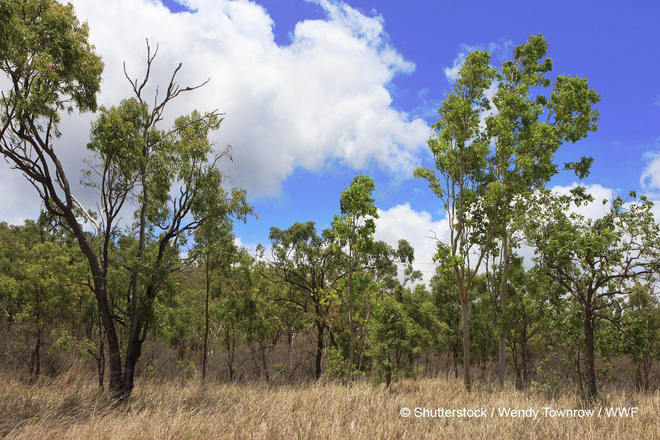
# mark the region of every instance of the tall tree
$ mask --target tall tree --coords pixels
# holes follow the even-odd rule
[[[63,5],[53,0],[1,0],[0,5],[0,68],[9,80],[10,85],[0,99],[0,152],[13,166],[21,171],[38,192],[49,214],[60,221],[76,239],[90,266],[93,288],[108,344],[110,389],[115,396],[128,397],[133,389],[135,368],[148,330],[150,311],[155,297],[178,257],[178,246],[201,224],[236,213],[228,201],[234,198],[244,200],[244,192],[236,191],[230,195],[222,189],[222,175],[215,165],[220,156],[208,160],[212,149],[207,138],[209,131],[218,128],[221,119],[217,111],[202,115],[196,112],[177,119],[172,130],[161,131],[156,128],[168,103],[184,92],[194,89],[177,86],[176,77],[181,65],[176,68],[162,98],[156,99],[151,110],[143,96],[155,55],[148,50],[146,75],[142,81],[130,80],[136,97],[115,109],[103,110],[99,120],[93,127],[90,148],[95,156],[88,182],[100,188],[101,200],[96,214],[89,212],[77,201],[57,152],[58,125],[61,111],[95,111],[103,64],[89,43],[87,26],[79,24],[71,5]],[[136,251],[132,260],[130,297],[128,306],[129,330],[123,365],[117,326],[120,319],[108,291],[108,250],[115,232],[116,221],[128,197],[138,202]],[[97,233],[93,238],[82,229],[86,220],[93,224]],[[146,252],[148,242],[153,247],[153,252]]]
[[[525,196],[545,184],[558,170],[552,159],[558,147],[566,141],[576,142],[594,129],[598,113],[592,107],[599,99],[598,95],[587,87],[587,81],[581,78],[557,77],[551,92],[547,93],[552,82],[544,76],[552,70],[552,60],[545,58],[548,44],[541,35],[530,37],[527,43],[515,48],[513,59],[504,63],[499,72],[490,66],[490,54],[477,50],[468,55],[460,71],[454,90],[443,103],[434,133],[429,142],[439,176],[432,169],[418,168],[414,174],[429,181],[429,186],[442,201],[448,216],[451,238],[448,246],[442,245],[438,256],[444,259],[443,263],[453,267],[458,285],[463,318],[464,378],[466,388],[470,387],[469,359],[468,292],[486,254],[499,238],[502,245],[502,271],[500,293],[502,314],[508,309],[506,289],[509,268],[510,242],[515,229],[512,225],[513,219],[524,210]],[[502,328],[499,333],[499,381],[504,379],[506,329]],[[583,158],[580,162],[564,165],[582,175],[587,174],[591,159]],[[491,103],[487,96],[492,86],[497,87]],[[532,89],[540,94],[529,98]]]
[[[654,291],[654,284],[637,284],[633,286],[629,294],[625,312],[622,319],[623,323],[623,331],[622,343],[624,353],[630,354],[636,368],[635,379],[636,386],[640,390],[649,391],[651,387],[651,375],[653,364],[660,356],[660,303]]]
[[[357,269],[356,264],[360,253],[365,253],[373,250],[373,235],[376,229],[374,219],[379,218],[372,196],[375,186],[372,178],[359,174],[354,178],[349,187],[342,192],[340,200],[341,215],[335,217],[332,223],[332,227],[340,245],[345,247],[348,260],[348,291],[349,295],[348,302],[349,344],[348,380],[351,381],[354,365],[355,343],[354,309],[355,297],[354,273]]]
[[[69,228],[89,262],[94,291],[108,341],[110,376],[110,388],[117,394],[121,393],[121,360],[119,343],[109,302],[105,279],[92,242],[84,231],[79,215],[81,207],[74,196],[63,166],[57,154],[55,142],[59,135],[60,112],[76,109],[83,112],[97,109],[96,96],[99,90],[103,63],[88,40],[88,28],[77,19],[70,4],[63,5],[53,0],[3,0],[0,4],[0,69],[10,81],[9,89],[4,91],[0,99],[0,152],[6,160],[23,173],[28,181],[35,187],[44,204],[45,209]]]
[[[122,392],[128,396],[134,387],[134,372],[149,325],[155,298],[178,263],[178,248],[200,228],[213,228],[228,235],[233,215],[242,219],[252,211],[246,203],[244,191],[236,189],[229,193],[222,188],[224,176],[216,167],[218,161],[229,156],[228,149],[216,155],[208,139],[210,131],[218,129],[222,120],[216,111],[201,115],[196,111],[176,119],[173,127],[168,130],[160,130],[157,125],[161,121],[167,104],[184,92],[193,90],[198,87],[180,88],[175,82],[180,66],[175,69],[164,96],[150,109],[142,95],[147,82],[154,58],[148,46],[147,72],[142,83],[132,81],[135,97],[124,101],[117,108],[101,109],[101,115],[93,127],[89,148],[94,154],[89,184],[100,189],[103,201],[98,216],[88,216],[98,232],[104,270],[107,270],[108,247],[114,234],[114,223],[129,199],[137,206],[135,229],[136,241],[126,259],[129,263],[130,279],[128,303],[126,307],[129,325],[123,375]]]
[[[511,241],[518,227],[514,220],[526,212],[525,201],[531,191],[544,186],[558,171],[558,167],[553,161],[555,153],[562,144],[568,141],[575,143],[597,128],[598,111],[592,108],[600,99],[597,93],[588,88],[586,78],[559,76],[552,81],[546,77],[552,70],[552,60],[546,57],[548,44],[542,35],[530,37],[526,44],[515,47],[512,60],[504,62],[495,78],[497,89],[493,97],[494,114],[486,117],[486,132],[495,144],[495,154],[491,161],[493,177],[504,193],[498,215],[500,226],[498,237],[501,243],[500,288],[499,296],[502,316],[506,316],[508,307],[507,288],[510,267]],[[504,381],[506,354],[505,339],[510,323],[501,322],[498,331],[499,346],[498,379],[501,386]],[[584,157],[580,162],[565,164],[565,168],[574,169],[580,178],[587,174],[592,160]]]
[[[436,260],[453,271],[457,283],[461,310],[463,353],[463,379],[466,390],[471,388],[469,337],[469,300],[468,293],[484,257],[494,238],[496,224],[488,219],[488,213],[501,201],[501,188],[498,184],[491,185],[487,171],[489,149],[489,139],[480,127],[480,116],[491,108],[485,93],[490,88],[496,72],[490,65],[490,53],[475,50],[466,57],[452,93],[448,95],[439,110],[440,117],[434,126],[434,132],[428,143],[434,158],[436,172],[428,168],[416,168],[414,176],[428,180],[431,189],[442,202],[448,218],[450,230],[450,244],[439,243]]]

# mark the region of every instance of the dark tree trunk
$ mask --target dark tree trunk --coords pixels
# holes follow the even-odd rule
[[[225,327],[225,346],[227,350],[227,364],[229,375],[229,380],[232,381],[234,380],[234,370],[233,366],[235,349],[235,340],[228,327]]]
[[[98,378],[99,390],[102,391],[104,390],[105,360],[105,350],[104,345],[103,330],[101,324],[100,316],[99,315],[98,330],[98,355],[96,355]]]
[[[587,396],[590,400],[594,400],[597,395],[596,373],[595,366],[594,332],[594,320],[593,313],[590,307],[587,307],[585,311],[584,320],[585,350],[586,359],[587,385]]]
[[[269,376],[269,372],[267,362],[267,355],[266,353],[267,349],[266,345],[263,341],[259,341],[259,349],[260,353],[261,363],[262,374],[264,378],[266,383],[269,383],[270,378]]]
[[[127,345],[123,379],[123,399],[128,399],[130,396],[134,387],[134,378],[136,365],[140,358],[142,345],[146,335],[146,325],[138,321],[135,327],[135,333],[131,332]]]
[[[392,381],[392,368],[390,364],[388,364],[385,369],[385,373],[386,387],[388,389],[390,388]]]
[[[315,361],[315,379],[318,380],[321,378],[322,370],[322,361],[324,346],[324,340],[325,326],[321,322],[317,321],[317,349]]]
[[[32,353],[30,367],[30,373],[36,378],[38,378],[40,374],[40,359],[41,361],[40,351],[42,344],[42,330],[38,327],[36,334],[36,340],[34,348]]]
[[[106,280],[104,273],[83,229],[77,221],[72,210],[65,218],[76,238],[80,247],[88,262],[93,281],[93,288],[99,312],[100,317],[108,344],[109,370],[109,389],[113,396],[117,398],[123,395],[121,355],[120,346],[113,315],[108,296]]]

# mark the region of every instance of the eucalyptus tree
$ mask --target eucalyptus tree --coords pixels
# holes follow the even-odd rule
[[[598,323],[604,320],[620,327],[621,323],[610,311],[622,308],[621,302],[635,283],[644,281],[657,272],[660,231],[651,211],[653,204],[644,197],[637,201],[626,203],[620,197],[616,197],[603,217],[594,220],[569,211],[573,197],[565,196],[554,196],[547,191],[532,208],[526,230],[527,237],[537,250],[539,260],[549,275],[572,296],[579,305],[582,320],[587,381],[586,396],[592,400],[597,394],[595,358],[594,332]],[[592,200],[579,186],[572,194],[578,200]]]
[[[526,44],[515,47],[512,60],[504,62],[495,77],[496,91],[492,99],[494,114],[486,117],[486,133],[494,141],[494,153],[489,162],[492,175],[492,187],[503,193],[497,216],[498,227],[497,236],[501,243],[500,298],[501,312],[504,317],[508,310],[507,289],[509,274],[512,236],[520,227],[516,225],[515,219],[525,215],[527,196],[537,188],[542,188],[560,169],[552,160],[559,147],[566,142],[575,143],[597,129],[598,111],[592,107],[601,99],[596,92],[588,88],[587,79],[578,77],[558,76],[552,80],[547,77],[552,71],[553,61],[546,57],[548,44],[542,35],[530,37]],[[501,386],[504,380],[506,353],[505,340],[510,322],[501,322],[498,331],[499,347],[498,380]],[[564,165],[564,169],[573,169],[580,178],[588,174],[592,159],[584,157],[581,161]]]
[[[354,275],[358,258],[361,254],[373,252],[374,244],[373,235],[376,229],[375,220],[379,216],[372,196],[375,186],[372,178],[360,174],[355,176],[349,187],[342,192],[340,200],[341,214],[335,217],[332,223],[332,231],[337,236],[339,245],[345,247],[348,260],[348,290],[349,296],[348,300],[349,346],[348,379],[351,380],[354,366],[355,342],[354,309],[355,296]]]
[[[429,186],[442,202],[449,220],[450,244],[439,243],[437,259],[454,270],[458,286],[462,317],[464,370],[463,375],[466,388],[470,388],[469,354],[468,293],[487,253],[498,239],[502,239],[502,259],[503,273],[500,290],[502,310],[507,310],[506,292],[510,238],[514,230],[510,225],[513,219],[524,210],[525,197],[536,188],[541,187],[559,170],[552,157],[559,146],[567,140],[575,142],[594,129],[598,113],[592,107],[600,99],[583,78],[557,77],[551,92],[546,92],[552,83],[545,75],[552,70],[552,60],[544,58],[548,45],[541,35],[530,37],[527,43],[515,48],[513,59],[504,63],[499,72],[491,66],[490,54],[484,51],[474,51],[467,56],[459,73],[453,92],[448,95],[439,110],[440,117],[434,126],[434,133],[428,143],[434,158],[435,169],[417,168],[414,175],[428,180]],[[583,158],[580,162],[564,165],[582,175],[587,174],[591,159]],[[499,380],[503,381],[505,331],[499,331],[500,357]],[[495,91],[492,101],[487,98],[493,86]],[[528,97],[532,90],[540,93],[533,98]]]
[[[105,280],[92,242],[84,230],[80,215],[82,208],[75,197],[55,146],[59,134],[60,112],[77,110],[81,112],[93,111],[97,108],[96,95],[99,91],[103,63],[88,40],[88,28],[77,19],[70,4],[63,5],[53,0],[3,0],[0,4],[0,67],[10,87],[3,91],[0,100],[0,153],[14,168],[18,169],[35,188],[49,214],[61,220],[71,231],[89,262],[96,299],[106,332],[110,352],[111,386],[116,392],[121,392],[121,363],[118,338],[114,329],[113,315],[109,307]]]
[[[222,187],[223,176],[215,165],[224,155],[213,155],[208,133],[218,128],[222,118],[217,111],[204,114],[196,112],[177,118],[171,128],[162,131],[158,126],[169,103],[183,93],[199,87],[180,87],[175,81],[181,65],[176,68],[164,93],[154,99],[152,108],[147,102],[146,89],[155,55],[148,46],[147,67],[143,80],[130,79],[135,97],[114,108],[102,110],[99,118],[92,128],[92,140],[89,147],[94,156],[85,180],[100,191],[100,199],[96,212],[86,209],[75,196],[59,156],[59,124],[61,111],[95,111],[103,64],[88,40],[88,26],[79,24],[71,5],[63,5],[53,0],[1,0],[0,5],[0,68],[10,82],[0,99],[0,152],[11,165],[21,171],[38,192],[48,213],[71,232],[88,261],[95,295],[106,337],[109,358],[110,390],[116,396],[128,397],[133,389],[135,368],[149,327],[154,299],[177,262],[179,245],[202,224],[245,212],[228,201],[236,199],[243,208],[244,192],[237,190],[229,195]],[[112,302],[107,283],[109,251],[117,230],[117,222],[128,201],[135,202],[137,239],[135,250],[129,261],[130,293],[127,306],[128,328],[123,367],[118,327],[124,320],[118,316],[118,304]],[[92,223],[95,233],[92,237],[84,229],[84,222]]]
[[[450,229],[450,244],[438,242],[438,251],[435,257],[436,261],[453,271],[457,284],[461,311],[463,354],[463,379],[466,390],[471,388],[469,337],[469,300],[468,293],[484,257],[494,238],[496,223],[488,220],[488,214],[494,210],[501,198],[501,186],[489,184],[491,179],[487,172],[488,158],[490,149],[488,138],[480,127],[480,115],[491,109],[486,94],[495,77],[496,71],[490,65],[490,54],[484,51],[474,51],[467,56],[459,73],[453,92],[449,94],[439,109],[440,117],[434,126],[434,133],[428,142],[437,172],[428,168],[415,168],[414,176],[428,180],[431,189],[442,202],[447,215]]]
[[[284,231],[275,227],[271,228],[269,237],[272,243],[271,256],[269,260],[273,270],[263,274],[272,281],[290,287],[284,292],[295,292],[301,295],[284,295],[281,299],[291,304],[310,316],[316,329],[315,376],[318,380],[322,373],[322,359],[324,354],[326,333],[330,330],[332,322],[339,300],[336,289],[338,280],[342,277],[338,254],[330,233],[326,231],[319,237],[314,222],[296,223]]]
[[[207,224],[197,230],[195,234],[195,246],[192,257],[200,260],[203,266],[204,290],[204,324],[202,340],[202,380],[205,382],[209,349],[209,338],[211,315],[210,311],[211,301],[211,294],[214,282],[214,276],[218,271],[222,277],[227,277],[230,266],[236,261],[238,250],[234,242],[235,237],[232,231],[232,225],[228,221],[222,224]]]
[[[374,311],[374,321],[370,329],[369,337],[371,341],[369,350],[375,372],[384,378],[388,389],[393,379],[401,370],[405,361],[405,356],[415,351],[417,342],[414,337],[413,332],[412,320],[406,313],[404,307],[393,297],[388,295],[381,298]]]

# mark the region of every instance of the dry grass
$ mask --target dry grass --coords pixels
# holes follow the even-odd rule
[[[358,383],[351,387],[335,384],[266,387],[258,384],[209,385],[204,391],[195,382],[184,386],[179,383],[139,383],[130,404],[116,407],[103,395],[98,394],[91,380],[84,382],[62,378],[29,386],[12,378],[0,377],[0,435],[10,439],[315,439],[460,439],[464,438],[495,439],[660,439],[660,395],[605,396],[595,407],[639,407],[639,413],[631,417],[606,418],[603,412],[601,417],[551,418],[543,416],[542,408],[566,409],[589,408],[576,397],[564,396],[553,398],[531,391],[478,387],[470,393],[465,392],[458,381],[424,380],[395,383],[391,391],[365,383]],[[399,413],[404,406],[413,410],[417,407],[457,409],[465,408],[485,408],[488,417],[464,419],[402,417]],[[541,409],[538,420],[498,417],[498,408]]]

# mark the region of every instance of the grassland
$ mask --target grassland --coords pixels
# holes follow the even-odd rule
[[[0,435],[8,439],[322,439],[641,439],[660,439],[660,394],[630,394],[604,395],[595,405],[587,405],[577,397],[567,394],[554,397],[531,390],[521,392],[511,388],[500,389],[479,384],[468,394],[459,381],[440,379],[396,382],[390,390],[364,382],[357,383],[350,387],[341,384],[329,383],[269,387],[262,384],[210,384],[203,388],[195,381],[139,382],[129,404],[116,406],[104,394],[99,394],[92,381],[65,377],[28,384],[12,377],[0,377]],[[415,407],[430,409],[484,409],[486,418],[461,418],[415,417]],[[544,415],[544,406],[559,410],[573,409],[594,410],[595,416],[553,417]],[[539,417],[503,417],[498,414],[503,409],[530,409],[539,411]],[[639,413],[625,417],[606,417],[605,409],[637,407]],[[401,417],[402,408],[410,408],[410,417]]]

